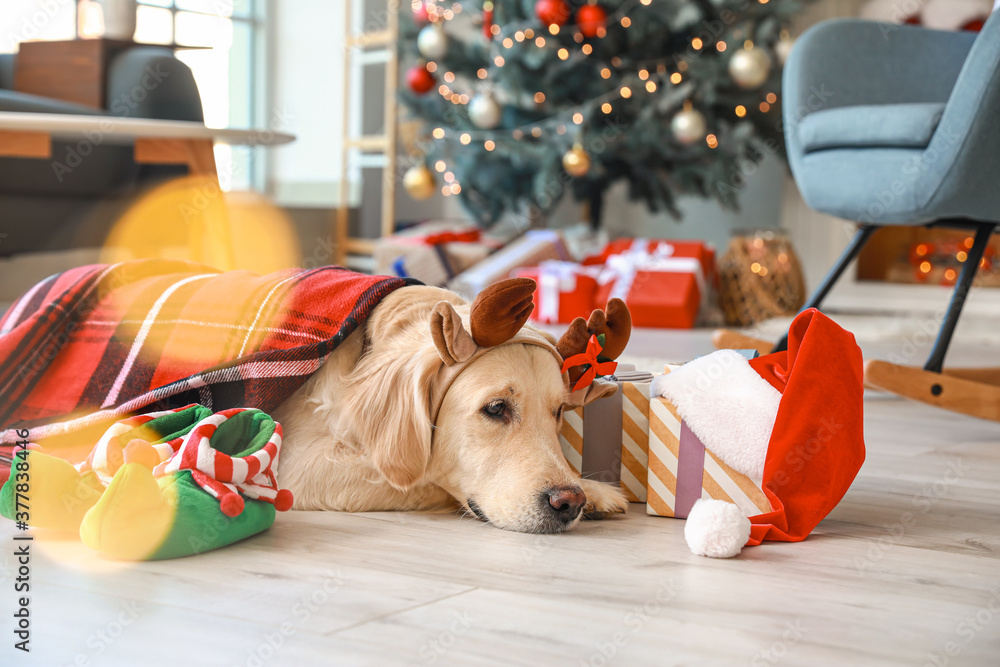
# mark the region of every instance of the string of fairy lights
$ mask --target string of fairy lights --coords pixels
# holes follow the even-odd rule
[[[604,39],[611,21],[628,30],[633,24],[632,11],[655,0],[631,0],[609,14],[592,2],[577,11],[577,25],[567,24],[568,8],[563,0],[539,0],[535,10],[539,18],[500,26],[492,22],[493,1],[483,2],[483,37],[489,42],[488,65],[477,70],[473,84],[479,84],[474,95],[454,89],[458,76],[437,63],[446,56],[449,39],[443,25],[462,13],[473,0],[441,4],[428,0],[411,0],[414,21],[422,27],[417,40],[418,51],[425,59],[409,72],[410,88],[419,95],[435,90],[440,97],[455,105],[465,105],[474,129],[455,129],[438,124],[430,133],[435,142],[466,146],[478,141],[490,153],[503,141],[520,141],[530,136],[539,140],[546,132],[581,134],[586,118],[599,112],[610,116],[618,102],[638,96],[670,93],[677,96],[679,109],[671,120],[670,131],[681,144],[691,145],[704,140],[709,149],[718,148],[719,138],[708,130],[707,120],[689,99],[695,87],[686,80],[687,60],[668,57],[655,60],[626,62],[619,56],[595,64],[604,80],[627,68],[634,72],[608,92],[543,118],[512,127],[501,128],[502,110],[489,83],[507,63],[504,53],[514,48],[550,48],[555,36],[562,35],[555,53],[559,60],[572,64],[595,56],[593,39]],[[770,56],[747,37],[730,59],[730,75],[741,88],[757,89],[767,80],[771,67]],[[403,184],[414,199],[428,198],[438,188],[425,164],[408,170]],[[564,169],[574,177],[584,176],[590,169],[591,160],[577,140],[563,158]],[[693,58],[711,48],[724,53],[730,46],[723,37],[711,43],[700,37],[692,37],[689,52]],[[443,159],[435,162],[435,170],[443,174],[446,182],[441,191],[444,196],[459,194],[462,187]],[[774,92],[765,92],[757,108],[765,114],[778,99]],[[791,40],[784,30],[776,49],[781,59],[790,50]],[[530,95],[533,110],[544,109],[546,94],[540,90]],[[740,119],[751,111],[740,103],[732,112]],[[505,97],[506,105],[527,108]],[[567,11],[562,15],[552,14],[561,6]],[[567,35],[574,44],[565,45]],[[756,0],[761,6],[770,0]],[[742,39],[738,30],[731,35]],[[582,11],[591,10],[584,18]]]

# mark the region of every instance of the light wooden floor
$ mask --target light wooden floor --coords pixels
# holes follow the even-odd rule
[[[874,395],[866,401],[868,460],[848,496],[807,542],[748,548],[739,559],[720,561],[691,556],[683,540],[681,521],[646,516],[641,505],[618,519],[583,524],[567,535],[545,536],[517,534],[451,515],[298,513],[281,514],[273,529],[234,547],[190,559],[130,565],[102,562],[78,544],[35,544],[32,562],[32,652],[29,657],[12,650],[13,530],[6,521],[0,529],[0,638],[0,665],[339,665],[343,664],[536,665],[998,665],[1000,659],[1000,426]],[[708,351],[707,333],[638,333],[632,355],[679,357]],[[969,349],[958,355],[975,362],[996,351]],[[893,353],[886,345],[865,349],[867,355]]]

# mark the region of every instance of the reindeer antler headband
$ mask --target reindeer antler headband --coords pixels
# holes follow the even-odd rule
[[[477,358],[491,349],[507,344],[531,344],[547,349],[556,359],[572,392],[570,403],[581,405],[610,391],[606,386],[599,388],[585,381],[588,386],[572,390],[589,370],[579,366],[563,368],[565,360],[584,353],[603,335],[603,347],[599,351],[602,359],[615,359],[624,349],[630,336],[631,320],[627,306],[619,299],[611,299],[605,311],[595,310],[587,321],[577,317],[555,347],[540,333],[523,327],[534,307],[532,296],[535,290],[535,282],[527,278],[516,278],[496,283],[486,288],[477,296],[470,309],[470,331],[466,331],[460,316],[448,301],[437,303],[431,315],[431,332],[436,347],[444,363],[431,387],[430,403],[432,423],[436,423],[446,393],[459,374]]]

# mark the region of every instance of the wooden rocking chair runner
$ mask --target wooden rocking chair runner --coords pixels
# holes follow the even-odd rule
[[[944,360],[964,304],[992,234],[1000,224],[1000,128],[995,119],[1000,106],[1000,17],[995,11],[979,35],[929,30],[914,26],[894,26],[888,33],[877,23],[855,20],[830,21],[813,27],[799,39],[784,70],[784,121],[789,163],[803,197],[810,208],[846,219],[864,218],[854,238],[803,308],[818,308],[841,275],[879,226],[902,225],[967,229],[974,232],[974,241],[961,270],[946,314],[926,365],[922,369],[870,359],[865,366],[865,385],[971,416],[1000,422],[1000,368],[944,369]],[[717,331],[713,341],[720,348],[756,348],[763,353],[786,349],[787,336],[774,345],[731,331]]]

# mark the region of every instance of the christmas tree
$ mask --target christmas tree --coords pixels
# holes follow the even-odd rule
[[[472,0],[445,3],[415,0],[401,19],[400,58],[407,66],[407,87],[399,93],[403,104],[421,123],[421,142],[403,179],[410,196],[457,195],[475,219],[486,226],[509,214],[545,217],[565,195],[589,204],[591,223],[599,226],[605,192],[615,182],[626,181],[630,198],[677,216],[676,199],[687,193],[715,199],[733,209],[747,172],[768,154],[783,153],[780,90],[781,66],[791,46],[787,22],[803,3],[790,0]]]

